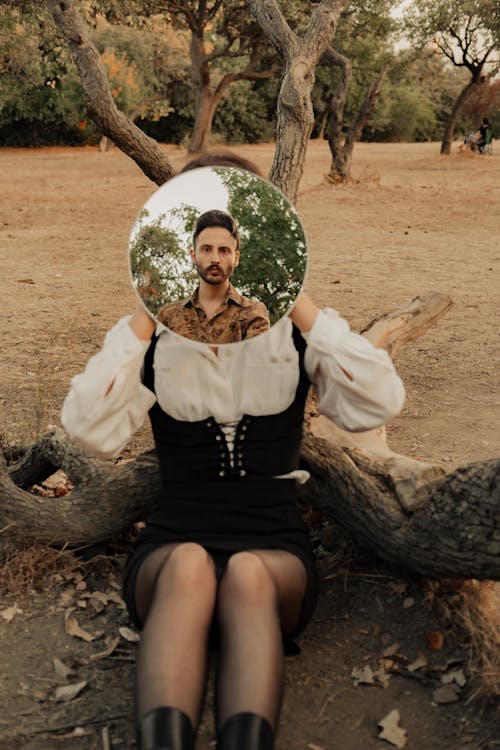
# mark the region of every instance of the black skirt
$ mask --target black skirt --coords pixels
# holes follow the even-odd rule
[[[124,595],[132,621],[140,629],[142,624],[135,609],[135,583],[140,566],[151,552],[164,544],[188,542],[198,543],[214,556],[217,573],[221,576],[228,558],[236,552],[255,549],[280,549],[292,553],[302,561],[307,575],[307,585],[300,618],[294,631],[289,637],[294,638],[302,631],[312,615],[317,599],[318,585],[317,574],[308,533],[296,504],[296,484],[294,479],[246,478],[211,480],[204,482],[173,482],[164,484],[163,499],[152,507],[145,528],[139,533],[125,569],[124,582]]]

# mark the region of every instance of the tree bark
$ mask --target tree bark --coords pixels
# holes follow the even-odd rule
[[[257,48],[253,48],[248,64],[239,72],[225,74],[214,89],[211,85],[210,56],[206,53],[203,37],[192,30],[190,49],[193,83],[196,92],[195,123],[189,145],[188,151],[192,153],[205,151],[208,147],[215,113],[226,92],[233,83],[240,80],[257,80],[272,77],[278,70],[274,67],[261,72],[256,69],[261,61],[261,51]]]
[[[36,543],[45,543],[59,547],[88,545],[109,539],[139,519],[144,518],[150,505],[158,495],[160,485],[158,467],[154,454],[145,453],[132,462],[114,466],[90,458],[68,440],[61,429],[55,429],[48,433],[28,451],[23,459],[7,470],[2,456],[0,454],[0,558],[4,558],[16,549]],[[64,497],[54,498],[42,497],[22,489],[15,482],[24,487],[42,481],[58,468],[62,469],[76,489]]]
[[[443,155],[450,155],[451,149],[454,138],[456,123],[461,110],[466,102],[472,94],[475,91],[482,85],[482,81],[480,77],[480,70],[476,73],[474,73],[472,79],[464,86],[459,95],[446,122],[443,135],[440,152]]]
[[[190,54],[193,84],[195,91],[195,122],[188,149],[190,153],[205,151],[208,141],[215,109],[213,105],[213,92],[210,86],[210,68],[206,56],[202,30],[199,34],[191,28]]]
[[[49,0],[48,3],[53,19],[68,43],[73,59],[77,67],[84,88],[85,104],[89,116],[109,139],[136,162],[146,176],[158,185],[162,185],[177,173],[157,142],[142,131],[122,112],[116,107],[111,94],[105,71],[98,52],[91,40],[87,28],[71,0]]]
[[[302,447],[302,462],[312,475],[302,492],[305,499],[349,530],[360,543],[382,559],[419,573],[440,577],[500,579],[499,481],[500,461],[488,461],[460,468],[446,475],[442,468],[396,454],[388,447],[384,427],[364,433],[348,433],[335,426],[328,418],[322,416],[311,419]],[[61,430],[53,430],[8,468],[0,460],[0,557],[4,557],[15,549],[36,542],[65,546],[92,544],[110,538],[145,516],[150,505],[159,496],[160,486],[158,464],[154,453],[143,454],[133,461],[114,466],[88,458],[65,437]],[[406,343],[416,339],[451,307],[451,299],[430,291],[370,323],[363,333],[375,344],[393,353]],[[51,475],[58,468],[62,468],[76,488],[63,498],[42,498],[22,489]]]
[[[342,0],[324,0],[313,10],[309,26],[302,37],[297,36],[291,29],[280,10],[276,0],[249,0],[250,7],[260,25],[285,62],[285,69],[277,104],[277,139],[275,155],[269,179],[288,196],[293,204],[296,200],[300,181],[303,171],[307,145],[314,122],[311,93],[314,83],[317,64],[334,35],[343,4]]]
[[[326,50],[325,57],[329,62],[339,67],[339,80],[336,92],[331,98],[329,105],[329,109],[330,121],[328,131],[328,141],[332,159],[329,176],[332,177],[337,174],[345,178],[350,170],[345,164],[345,151],[343,141],[343,131],[344,109],[352,75],[352,65],[349,59],[331,47]]]
[[[351,76],[351,63],[340,55],[343,60],[341,64],[341,76],[338,93],[332,98],[330,103],[331,123],[328,140],[332,157],[330,171],[328,176],[331,181],[346,181],[350,176],[353,151],[355,143],[360,139],[362,132],[372,113],[381,91],[386,74],[385,68],[369,87],[358,112],[347,131],[344,141],[342,139],[344,108]]]
[[[320,509],[328,516],[348,530],[361,545],[382,559],[410,571],[435,577],[500,579],[500,460],[470,464],[446,475],[442,469],[393,454],[384,458],[371,456],[359,448],[338,448],[332,442],[309,433],[305,438],[302,451],[304,466],[312,472],[312,478],[304,487],[303,498]]]

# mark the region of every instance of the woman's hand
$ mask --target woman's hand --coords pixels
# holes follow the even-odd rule
[[[129,322],[129,326],[138,338],[145,341],[150,340],[156,328],[156,323],[146,312],[142,306],[138,306]]]
[[[299,295],[295,305],[289,316],[293,323],[298,327],[300,331],[306,333],[310,331],[319,313],[319,309],[305,293],[301,292]]]

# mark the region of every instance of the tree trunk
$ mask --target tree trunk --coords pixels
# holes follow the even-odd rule
[[[190,53],[193,83],[196,94],[196,111],[194,128],[188,149],[190,153],[203,151],[207,149],[212,129],[214,115],[227,89],[235,82],[241,80],[256,80],[272,77],[276,72],[275,68],[263,71],[256,70],[262,60],[262,50],[255,46],[251,52],[250,58],[245,68],[238,72],[225,74],[215,89],[211,88],[210,77],[210,60],[206,53],[203,37],[196,30],[192,30]]]
[[[362,132],[372,113],[379,96],[386,73],[385,68],[369,87],[364,99],[356,116],[348,129],[344,141],[342,137],[345,104],[349,88],[352,71],[351,61],[331,48],[326,52],[326,58],[340,68],[340,78],[337,91],[330,101],[330,125],[328,139],[332,160],[328,179],[333,182],[344,181],[350,177],[353,151],[355,143],[360,139]]]
[[[348,176],[350,169],[346,162],[346,153],[343,141],[343,129],[344,109],[352,74],[352,64],[346,57],[330,47],[326,52],[325,56],[328,61],[339,67],[339,81],[336,92],[331,98],[329,106],[330,122],[328,132],[328,141],[332,159],[329,176],[331,178],[335,175],[340,175],[342,179]]]
[[[414,571],[436,577],[468,577],[500,579],[499,484],[500,460],[473,464],[445,475],[443,469],[396,454],[387,445],[384,428],[362,433],[346,433],[323,416],[311,419],[302,447],[302,463],[313,475],[302,491],[304,498],[348,529],[359,542],[383,559]],[[60,546],[92,544],[112,537],[146,515],[149,505],[158,498],[160,487],[158,464],[154,453],[143,454],[133,461],[114,466],[91,459],[69,442],[61,430],[53,430],[7,469],[0,460],[0,557],[36,541]],[[431,292],[416,298],[405,306],[373,321],[362,334],[392,354],[404,344],[421,336],[451,305],[450,298]],[[57,468],[62,468],[76,488],[63,498],[42,498],[22,489],[51,475]]]
[[[19,548],[35,543],[45,543],[59,547],[88,545],[109,539],[146,515],[149,505],[157,497],[160,487],[158,465],[154,454],[148,453],[142,455],[132,462],[114,466],[90,458],[68,440],[61,429],[55,429],[45,435],[39,442],[29,449],[21,460],[7,470],[0,454],[0,559]],[[44,480],[61,467],[76,489],[62,498],[41,497],[20,488]]]
[[[447,475],[441,469],[394,454],[384,457],[371,455],[359,448],[340,447],[309,432],[303,443],[302,456],[304,467],[313,473],[302,492],[303,499],[322,510],[326,515],[349,531],[360,545],[382,559],[408,570],[435,577],[500,579],[500,533],[499,528],[500,498],[500,459],[463,466]],[[321,425],[313,425],[312,430],[319,430]]]
[[[197,98],[195,122],[188,148],[188,153],[195,153],[205,151],[208,146],[212,128],[213,119],[216,109],[214,93],[209,86],[205,86],[199,93]]]
[[[193,86],[195,91],[195,123],[188,149],[190,153],[200,152],[206,149],[211,129],[214,111],[213,104],[213,92],[210,86],[210,67],[206,57],[203,30],[199,33],[192,29],[191,33],[190,54]]]
[[[291,29],[281,12],[276,0],[249,0],[250,7],[260,25],[285,62],[285,69],[277,104],[277,139],[275,156],[269,177],[272,182],[285,193],[293,204],[296,200],[300,181],[303,171],[307,145],[314,121],[311,93],[315,78],[315,71],[319,60],[334,34],[342,7],[342,0],[324,0],[313,10],[309,26],[302,37],[298,37]]]
[[[480,78],[480,70],[472,76],[471,80],[461,91],[446,122],[440,152],[443,155],[449,155],[451,152],[451,148],[454,138],[456,123],[461,110],[465,103],[475,90],[481,86],[482,82]]]
[[[147,177],[160,186],[175,175],[175,170],[155,140],[149,137],[134,124],[125,114],[117,109],[112,97],[106,75],[97,50],[93,44],[83,21],[71,0],[49,0],[48,5],[54,20],[67,42],[76,65],[84,88],[85,104],[89,116],[112,142],[135,161]]]

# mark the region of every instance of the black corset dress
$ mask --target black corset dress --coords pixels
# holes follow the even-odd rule
[[[125,595],[133,621],[140,626],[133,602],[135,578],[140,565],[150,551],[165,543],[192,541],[210,550],[232,553],[250,549],[281,549],[291,552],[301,559],[307,571],[308,585],[298,632],[304,627],[314,608],[317,588],[316,572],[308,534],[296,505],[296,483],[294,479],[274,479],[298,468],[304,409],[309,383],[303,364],[305,342],[295,327],[292,335],[299,354],[300,378],[294,400],[286,410],[278,414],[255,417],[244,415],[237,426],[232,457],[223,432],[213,418],[190,423],[173,419],[156,402],[149,412],[160,465],[163,498],[151,508],[145,529],[137,536],[136,545],[125,571]],[[156,337],[145,355],[143,383],[154,392],[153,360]]]

